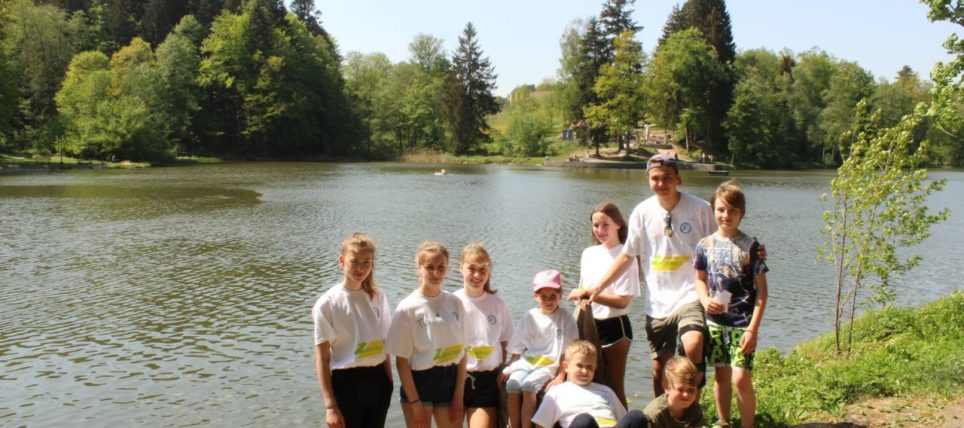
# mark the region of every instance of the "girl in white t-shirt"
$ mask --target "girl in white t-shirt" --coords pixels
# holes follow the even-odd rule
[[[313,306],[312,315],[314,322],[315,366],[326,409],[325,419],[328,426],[337,428],[384,426],[393,388],[391,363],[384,349],[384,340],[389,330],[390,318],[387,296],[376,287],[373,277],[375,245],[369,237],[361,233],[356,233],[342,242],[338,261],[344,273],[344,279],[324,293]]]
[[[464,348],[464,332],[465,310],[460,299],[441,289],[447,270],[449,255],[447,249],[437,242],[426,241],[419,246],[416,256],[416,265],[419,282],[419,287],[399,303],[395,312],[386,341],[386,352],[395,355],[397,368],[402,386],[401,391],[402,410],[408,427],[430,427],[433,419],[439,428],[460,426],[464,416],[463,397],[467,363]]]
[[[628,268],[597,295],[592,305],[593,316],[598,334],[610,386],[624,406],[627,404],[625,396],[624,379],[627,360],[633,336],[628,307],[634,298],[640,295],[640,288],[638,264],[634,262],[629,264]],[[595,245],[584,250],[581,260],[580,279],[580,288],[572,291],[569,296],[569,300],[578,300],[589,297],[590,293],[587,289],[598,282],[622,250],[628,234],[627,225],[617,206],[608,202],[602,202],[591,211],[592,241]]]
[[[454,293],[463,302],[466,313],[465,324],[467,364],[467,379],[465,384],[464,401],[466,416],[469,428],[494,428],[497,422],[500,388],[498,382],[498,377],[505,362],[507,344],[511,336],[513,324],[507,303],[491,288],[490,279],[492,265],[490,255],[480,243],[471,243],[462,250],[459,263],[459,267],[463,277],[463,288]]]

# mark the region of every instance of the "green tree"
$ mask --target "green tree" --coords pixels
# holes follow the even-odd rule
[[[826,161],[830,164],[837,164],[843,154],[847,149],[846,144],[848,140],[842,136],[848,130],[856,115],[856,106],[859,101],[871,97],[875,89],[873,76],[855,63],[842,61],[835,65],[824,100],[826,104],[819,117],[819,125],[823,139],[822,143]]]
[[[580,32],[578,21],[573,23],[564,35],[561,43],[562,53],[560,75],[564,85],[563,90],[567,113],[567,120],[575,132],[580,144],[590,147],[598,147],[605,137],[605,127],[591,127],[585,120],[585,108],[598,102],[598,97],[594,90],[594,86],[602,65],[608,61],[606,51],[608,44],[597,19],[593,17],[584,23]]]
[[[787,90],[789,86],[789,76],[783,72],[783,60],[775,54],[765,50],[759,49],[746,51],[737,56],[734,67],[739,78],[734,94],[734,102],[729,111],[724,126],[727,131],[731,163],[736,164],[772,168],[787,166],[793,159],[793,151],[789,144],[793,132],[787,100]]]
[[[400,153],[404,148],[396,144],[389,114],[393,108],[390,104],[394,101],[384,91],[392,71],[393,65],[388,57],[383,53],[364,54],[357,52],[349,52],[346,56],[344,70],[347,88],[355,115],[360,118],[360,125],[363,137],[358,151],[369,156],[381,156],[387,153]]]
[[[823,149],[828,138],[820,124],[820,115],[827,104],[825,97],[829,90],[831,81],[836,69],[835,60],[825,52],[816,50],[809,50],[798,55],[797,65],[793,67],[793,81],[790,91],[790,104],[796,128],[805,136],[806,143],[800,150],[804,158],[818,160],[823,160]]]
[[[512,91],[511,100],[506,112],[508,120],[505,134],[498,137],[501,149],[504,155],[527,157],[545,156],[549,153],[549,149],[552,142],[553,124],[550,118],[543,114],[539,99],[532,96],[534,89],[531,85],[524,85]]]
[[[627,147],[625,155],[629,157],[628,141],[639,121],[643,119],[643,76],[641,71],[645,58],[640,44],[635,40],[633,31],[627,29],[615,41],[615,53],[612,61],[602,66],[593,90],[599,97],[599,103],[589,106],[586,110],[586,116],[591,125],[596,124],[605,125],[611,138],[617,142],[620,148]],[[599,148],[597,144],[596,149],[597,156]]]
[[[881,125],[886,127],[895,126],[904,115],[912,113],[917,103],[928,102],[930,98],[929,93],[933,84],[921,80],[917,73],[908,66],[904,66],[898,73],[897,78],[892,82],[882,79],[878,84],[872,98],[872,104],[881,111]]]
[[[616,54],[616,41],[625,31],[631,31],[633,36],[642,29],[632,18],[632,14],[634,10],[630,8],[635,2],[635,0],[606,0],[600,13],[599,20],[601,31],[606,42],[603,46],[602,57],[605,63],[611,61]]]
[[[469,21],[459,39],[459,45],[453,56],[451,72],[446,84],[443,98],[446,108],[447,119],[453,135],[454,142],[453,149],[456,154],[465,154],[478,148],[481,143],[489,140],[490,129],[486,119],[487,115],[498,112],[499,107],[492,92],[495,88],[496,73],[488,58],[484,57],[477,40],[475,27]]]
[[[148,0],[143,6],[143,15],[141,19],[141,35],[150,43],[155,46],[161,43],[186,13],[187,4],[187,0]]]
[[[0,49],[7,60],[17,94],[16,100],[17,106],[13,118],[13,133],[14,147],[19,149],[34,148],[40,151],[52,151],[54,142],[60,133],[55,119],[56,111],[54,96],[59,89],[69,62],[74,53],[71,41],[65,12],[61,9],[48,5],[35,6],[30,0],[13,0],[5,4],[7,12],[5,23],[4,38],[0,44]]]
[[[937,151],[943,162],[956,165],[964,164],[964,83],[964,41],[956,34],[952,32],[943,45],[952,56],[951,60],[946,63],[938,63],[932,71],[931,78],[934,82],[934,87],[931,95],[933,100],[929,113],[933,121],[932,135],[940,137],[941,144]],[[931,21],[945,21],[964,27],[964,9],[958,0],[922,0],[929,8],[928,16]]]
[[[291,3],[291,11],[305,26],[311,35],[319,35],[327,37],[327,33],[322,27],[320,18],[322,13],[316,9],[314,0],[293,0]]]
[[[855,121],[847,134],[850,148],[836,178],[831,182],[832,208],[824,212],[826,242],[820,249],[826,260],[833,264],[836,302],[835,321],[836,347],[838,354],[842,349],[841,329],[843,319],[849,316],[850,328],[847,332],[846,349],[850,348],[853,335],[853,322],[860,293],[866,284],[871,283],[872,301],[885,304],[893,302],[895,295],[893,280],[919,264],[920,255],[907,256],[898,248],[915,246],[928,238],[930,226],[947,218],[949,212],[945,209],[935,214],[930,213],[925,203],[930,194],[943,188],[946,180],[927,180],[927,170],[920,166],[926,161],[927,141],[914,142],[912,132],[924,118],[926,110],[922,105],[912,114],[903,117],[894,128],[879,128],[879,113],[872,113],[866,100],[857,104]]]
[[[673,35],[657,49],[651,62],[645,86],[647,104],[657,124],[665,128],[677,128],[684,137],[687,150],[691,150],[691,145],[703,139],[715,118],[711,115],[713,99],[710,95],[712,89],[720,79],[724,79],[724,68],[717,59],[715,50],[705,42],[699,30],[691,28]]]
[[[156,49],[156,60],[161,86],[160,109],[166,113],[170,121],[168,125],[172,132],[171,137],[179,144],[181,149],[191,152],[199,151],[198,140],[193,127],[194,117],[200,109],[201,92],[196,82],[200,60],[199,47],[196,40],[197,34],[201,29],[201,25],[192,15],[186,15],[181,21]]]

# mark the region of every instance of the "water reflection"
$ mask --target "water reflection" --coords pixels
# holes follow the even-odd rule
[[[0,176],[0,290],[0,420],[0,425],[107,425],[115,423],[174,426],[211,425],[317,425],[324,415],[312,365],[310,305],[338,276],[336,245],[349,233],[361,229],[374,237],[379,247],[375,276],[394,305],[415,286],[414,249],[422,239],[435,239],[447,244],[455,257],[462,245],[483,239],[494,260],[493,285],[509,301],[514,315],[534,306],[528,284],[534,272],[549,267],[560,269],[567,287],[576,285],[580,252],[590,244],[589,209],[601,200],[613,200],[627,215],[648,193],[643,171],[522,168],[495,166],[447,166],[447,176],[434,176],[435,165],[270,163],[214,165],[129,171],[81,171]],[[748,214],[743,228],[769,245],[771,298],[762,332],[761,344],[786,349],[829,328],[831,273],[816,257],[822,207],[816,196],[827,190],[829,172],[736,174],[748,194]],[[951,206],[955,213],[921,249],[925,260],[901,293],[902,303],[917,304],[962,287],[943,278],[963,274],[964,256],[955,245],[962,229],[964,173],[940,172],[952,181],[934,204]],[[650,398],[649,363],[642,331],[641,300],[632,307],[637,340],[631,351],[627,391],[637,407]],[[685,172],[683,190],[705,198],[722,179]],[[446,285],[453,290],[461,283],[453,266]],[[390,422],[400,424],[400,413],[393,407]]]

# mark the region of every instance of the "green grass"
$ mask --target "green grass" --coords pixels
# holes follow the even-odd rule
[[[867,399],[881,397],[936,397],[944,399],[956,398],[964,394],[964,327],[964,292],[959,291],[920,308],[887,308],[867,313],[855,322],[853,349],[847,354],[839,356],[834,351],[834,334],[830,333],[800,345],[786,356],[771,348],[757,353],[753,375],[757,398],[757,426],[787,427],[806,422],[821,420],[836,420],[842,417],[846,406]],[[714,422],[716,417],[711,378],[701,400],[708,424]],[[734,399],[733,419],[738,415]]]

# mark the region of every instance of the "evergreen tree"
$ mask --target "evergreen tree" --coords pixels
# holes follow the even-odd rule
[[[224,0],[188,0],[187,13],[192,15],[207,28],[224,7]]]
[[[607,42],[604,49],[604,57],[607,62],[611,60],[615,54],[615,41],[620,35],[626,31],[631,31],[634,35],[643,28],[632,20],[633,9],[628,8],[635,3],[635,0],[606,0],[601,11],[599,20],[601,27],[603,36]]]
[[[446,83],[444,99],[449,123],[454,139],[454,151],[458,154],[464,154],[478,147],[481,142],[488,141],[490,128],[485,116],[499,112],[499,106],[492,92],[495,88],[496,73],[488,58],[484,57],[476,38],[477,34],[474,26],[469,21],[459,39],[459,45],[453,57],[452,68]]]
[[[142,34],[145,39],[155,46],[162,42],[171,30],[186,12],[187,4],[187,0],[180,0],[176,1],[168,0],[148,0],[144,6],[144,12],[141,20]]]
[[[327,37],[327,32],[322,28],[320,18],[321,12],[315,9],[314,0],[293,0],[291,3],[291,11],[300,21],[304,23],[310,34],[315,35],[322,35]]]
[[[735,80],[729,67],[736,55],[736,50],[732,35],[732,26],[724,0],[688,0],[683,6],[674,8],[664,28],[663,34],[659,42],[660,47],[675,33],[691,28],[698,29],[707,44],[715,49],[717,60],[724,66],[723,74],[708,91],[708,96],[711,101],[704,112],[706,116],[706,127],[703,131],[703,150],[709,153],[723,154],[727,151],[726,133],[723,127],[727,112],[732,104]]]
[[[593,89],[599,97],[599,102],[586,107],[586,116],[591,124],[604,124],[610,136],[622,149],[627,145],[629,138],[638,122],[643,118],[643,80],[641,70],[645,58],[640,44],[636,41],[632,30],[626,30],[615,40],[616,50],[612,61],[602,66]],[[627,146],[625,155],[629,157],[629,151]],[[597,143],[596,148],[597,156],[599,147]]]

